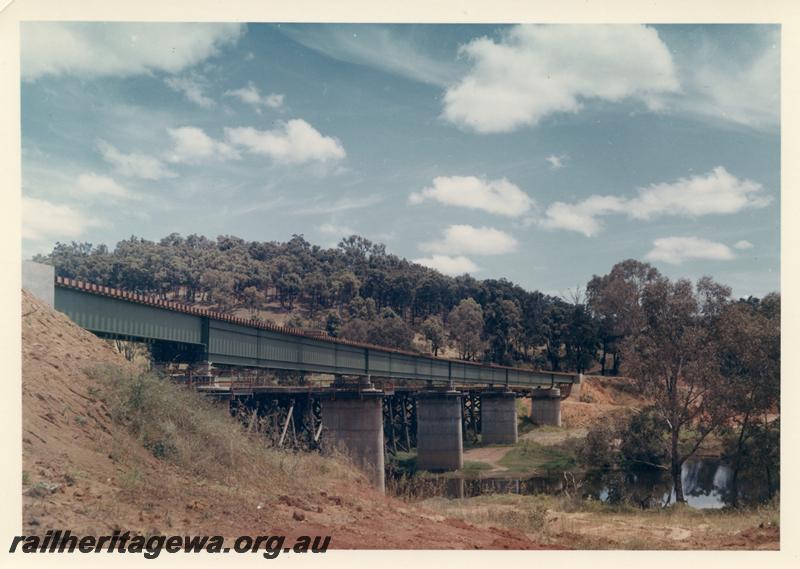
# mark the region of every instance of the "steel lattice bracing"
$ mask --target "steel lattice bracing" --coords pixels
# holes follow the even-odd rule
[[[538,387],[572,383],[578,380],[578,375],[527,370],[431,357],[403,351],[340,340],[306,335],[303,331],[230,316],[175,303],[158,300],[105,287],[58,277],[55,289],[55,309],[65,313],[80,326],[101,336],[155,342],[172,343],[193,348],[200,358],[215,364],[325,373],[340,375],[366,375],[375,377],[469,384],[485,384]]]

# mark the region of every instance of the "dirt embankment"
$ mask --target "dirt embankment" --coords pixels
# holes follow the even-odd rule
[[[571,428],[584,428],[589,427],[606,417],[617,417],[621,415],[646,406],[648,402],[637,393],[634,387],[632,379],[623,377],[593,376],[584,376],[584,381],[574,389],[570,396],[562,402],[562,421],[565,426]]]
[[[140,533],[250,535],[332,535],[332,548],[452,548],[533,549],[543,547],[518,530],[499,528],[481,528],[375,493],[359,475],[336,475],[344,468],[325,466],[331,464],[318,457],[300,456],[264,448],[278,467],[292,470],[276,481],[264,476],[232,487],[223,480],[206,480],[187,469],[157,458],[112,417],[112,409],[104,390],[109,386],[86,371],[100,363],[118,367],[120,373],[136,371],[105,342],[83,330],[24,291],[22,301],[23,386],[23,531],[42,534],[49,528],[71,529],[74,533],[99,534],[119,529]],[[323,468],[333,468],[334,474],[325,476]]]

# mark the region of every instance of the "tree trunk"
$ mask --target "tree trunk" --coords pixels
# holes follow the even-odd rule
[[[673,428],[671,436],[671,474],[675,491],[676,503],[686,501],[684,496],[681,473],[682,469],[682,462],[680,459],[678,447],[678,430]]]
[[[606,375],[606,369],[607,347],[607,343],[604,339],[603,343],[601,363],[601,375],[604,376]]]
[[[750,416],[749,411],[745,415],[742,424],[737,443],[737,449],[732,476],[731,486],[732,496],[732,506],[738,508],[739,504],[738,495],[738,479],[741,468],[742,455],[746,431],[748,429]]]

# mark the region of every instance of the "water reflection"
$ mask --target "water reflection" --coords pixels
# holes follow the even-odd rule
[[[558,473],[521,479],[517,478],[467,478],[450,476],[414,478],[414,494],[420,498],[443,496],[454,498],[471,497],[484,494],[503,493],[536,494],[540,493],[557,494],[567,491],[574,495],[579,493],[585,498],[594,498],[610,504],[624,503],[645,508],[659,507],[675,501],[675,493],[669,473],[659,470],[638,471],[597,471],[579,475]],[[730,467],[718,460],[706,459],[693,459],[683,465],[682,476],[685,497],[689,506],[700,509],[720,508],[731,504],[732,473]],[[767,499],[767,488],[761,479],[740,479],[739,487],[740,499],[743,503],[753,503]]]

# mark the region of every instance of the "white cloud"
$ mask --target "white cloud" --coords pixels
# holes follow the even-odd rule
[[[468,258],[463,256],[459,256],[453,257],[445,255],[433,255],[430,257],[413,259],[413,262],[439,271],[444,274],[452,276],[456,276],[468,273],[473,273],[479,270],[478,266]]]
[[[755,246],[752,243],[746,240],[741,240],[734,244],[734,248],[740,250],[746,250],[751,249]]]
[[[271,108],[278,108],[283,105],[284,95],[282,94],[272,93],[268,95],[262,95],[258,88],[250,81],[247,86],[239,89],[226,91],[225,95],[237,98],[243,102],[254,106],[260,114],[260,106]]]
[[[353,229],[348,226],[331,224],[332,223],[326,223],[319,226],[319,231],[324,234],[336,237],[343,237],[353,235],[358,233]]]
[[[463,255],[467,254],[480,255],[494,255],[508,253],[516,250],[518,243],[514,237],[500,230],[487,227],[478,228],[468,225],[452,225],[444,230],[441,240],[421,244],[419,248],[426,252],[448,255]]]
[[[729,247],[723,244],[696,237],[668,237],[655,240],[653,249],[646,254],[646,259],[653,261],[660,261],[672,264],[680,264],[688,260],[733,260],[735,256]]]
[[[268,156],[276,162],[290,164],[298,164],[314,161],[326,162],[339,160],[345,158],[346,154],[344,148],[337,139],[323,135],[303,119],[293,119],[272,130],[262,131],[249,127],[225,128],[226,139],[232,144],[243,147],[251,153]]]
[[[566,155],[553,155],[548,156],[544,159],[550,164],[551,169],[560,169],[565,167],[565,163],[569,157]]]
[[[659,108],[661,94],[677,91],[679,87],[671,55],[655,29],[638,25],[525,25],[513,27],[497,42],[487,37],[478,38],[461,47],[461,52],[473,63],[470,71],[455,84],[448,88],[444,96],[444,118],[458,126],[482,133],[508,132],[527,125],[534,125],[551,113],[580,111],[583,100],[594,99],[616,102],[627,98],[638,99],[650,108]]]
[[[187,77],[167,77],[165,82],[172,90],[183,94],[188,100],[206,109],[211,108],[216,105],[215,101],[208,97],[204,93],[204,87],[195,79]]]
[[[540,224],[544,227],[553,229],[557,228],[577,231],[589,236],[596,235],[603,227],[598,217],[610,214],[624,214],[632,219],[645,220],[668,215],[687,217],[695,217],[713,214],[734,214],[744,209],[763,207],[771,202],[770,196],[765,195],[762,184],[746,179],[740,179],[732,175],[723,167],[719,166],[706,174],[679,179],[673,182],[653,184],[639,189],[636,197],[630,198],[594,195],[573,205],[557,201],[548,207]]]
[[[602,223],[596,218],[605,214],[622,211],[624,206],[624,200],[613,196],[598,196],[594,195],[576,204],[569,204],[562,202],[555,202],[546,209],[543,219],[540,221],[540,225],[549,229],[563,229],[575,231],[582,233],[588,237],[595,235],[602,229]]]
[[[504,178],[496,180],[484,180],[471,176],[434,177],[432,186],[425,188],[421,191],[410,194],[409,199],[410,204],[418,204],[428,199],[432,199],[446,205],[451,205],[482,210],[494,214],[512,217],[517,217],[526,213],[536,202],[517,186]]]
[[[138,153],[125,154],[109,143],[103,140],[99,140],[97,146],[106,161],[112,165],[121,174],[127,177],[136,177],[151,180],[157,180],[165,178],[176,177],[175,173],[171,171],[163,164],[161,160],[155,157]]]
[[[313,198],[304,200],[293,205],[291,208],[292,214],[303,215],[329,214],[356,209],[362,209],[376,204],[382,201],[383,197],[379,195],[369,195],[361,197],[346,197],[339,198],[333,201],[329,201],[326,196],[321,195]]]
[[[357,29],[350,26],[335,26],[317,27],[292,26],[281,30],[292,38],[306,47],[338,60],[367,66],[416,81],[443,87],[447,86],[457,78],[458,64],[449,59],[438,59],[430,56],[428,51],[420,43],[425,37],[404,34],[403,30],[412,28],[358,24]]]
[[[675,106],[688,112],[717,118],[725,121],[760,129],[775,127],[780,120],[780,36],[778,32],[769,31],[766,35],[765,45],[759,49],[755,57],[742,65],[741,58],[731,57],[726,48],[708,45],[694,56],[691,66],[687,65],[687,95],[675,102]]]
[[[187,126],[167,130],[174,143],[174,147],[168,157],[169,162],[195,163],[211,159],[239,159],[240,155],[236,149],[224,142],[217,141],[207,135],[201,128]]]
[[[88,217],[79,211],[62,204],[57,204],[44,200],[26,196],[22,196],[22,235],[24,239],[35,241],[76,238],[83,234],[89,228],[103,225],[99,221]]]
[[[772,201],[768,196],[762,195],[763,186],[750,180],[737,178],[729,173],[724,167],[718,166],[705,175],[698,175],[687,178],[681,178],[674,182],[655,184],[638,190],[639,196],[626,202],[625,208],[631,218],[648,219],[661,215],[677,215],[691,217],[712,214],[731,214],[750,207],[763,207]]]
[[[135,197],[133,194],[110,177],[99,175],[92,172],[87,172],[79,175],[73,188],[69,193],[82,197],[106,197],[127,199],[131,199]]]
[[[67,74],[91,77],[107,75],[121,76],[156,72],[177,73],[219,53],[221,48],[236,43],[246,28],[240,24],[195,23],[185,24],[161,23],[105,23],[26,22],[21,25],[21,73],[24,80],[34,80],[46,74],[60,75]]]

